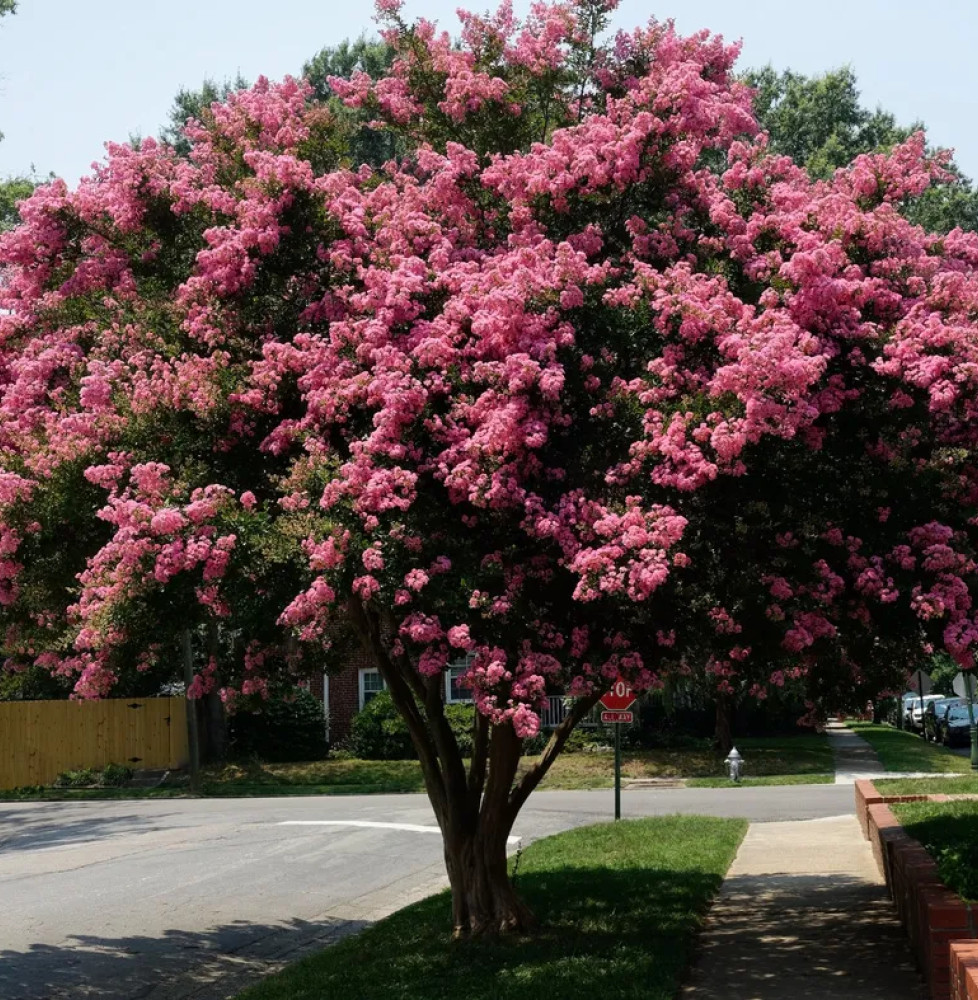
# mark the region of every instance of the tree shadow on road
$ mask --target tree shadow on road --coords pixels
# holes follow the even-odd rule
[[[99,815],[96,810],[66,814],[62,803],[57,803],[46,809],[0,809],[0,855],[14,851],[33,851],[39,849],[102,840],[109,836],[150,833],[165,828],[168,814],[157,811],[145,814],[133,813],[121,815]]]

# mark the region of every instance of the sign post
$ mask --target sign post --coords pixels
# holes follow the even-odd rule
[[[635,701],[635,695],[628,683],[619,676],[608,692],[599,700],[603,709],[600,721],[614,725],[614,738],[615,820],[621,819],[620,801],[621,772],[620,725],[632,723],[634,717],[632,712],[628,710]]]
[[[960,671],[955,677],[953,683],[953,689],[958,696],[967,699],[969,714],[970,758],[972,770],[978,770],[978,726],[976,722],[974,708],[975,682],[974,670]]]

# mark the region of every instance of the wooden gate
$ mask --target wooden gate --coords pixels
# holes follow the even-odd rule
[[[116,699],[97,701],[34,701],[0,702],[0,788],[49,785],[61,771],[85,768],[101,768],[110,763],[124,764],[134,768],[178,768],[187,766],[188,754],[185,700],[180,697],[138,699]]]

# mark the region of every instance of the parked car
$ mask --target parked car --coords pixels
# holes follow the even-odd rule
[[[922,712],[924,707],[930,702],[944,699],[945,695],[935,694],[925,695],[922,699],[918,696],[911,704],[911,712],[909,722],[911,728],[919,731],[922,730],[923,724]]]
[[[959,703],[948,708],[940,727],[940,740],[946,746],[967,746],[970,742],[970,716],[967,704],[963,702]]]
[[[955,697],[947,697],[926,702],[923,714],[923,733],[925,738],[937,742],[941,741],[941,725],[948,710],[952,707],[966,704],[963,699]]]
[[[914,701],[920,698],[915,692],[907,692],[900,697],[898,710],[901,714],[901,725],[904,729],[909,726],[910,718]]]

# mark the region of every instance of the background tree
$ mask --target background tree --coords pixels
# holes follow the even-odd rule
[[[786,154],[805,167],[814,178],[827,179],[837,169],[848,166],[858,155],[888,151],[925,127],[920,121],[907,126],[898,125],[893,114],[879,107],[872,111],[861,104],[856,75],[849,66],[811,78],[788,70],[779,73],[768,65],[764,69],[748,71],[743,78],[756,90],[755,108],[758,124],[770,134],[772,152]],[[903,210],[909,218],[933,232],[947,232],[956,227],[969,231],[978,230],[978,191],[956,167],[949,165],[951,176],[934,184],[918,196],[908,200]]]
[[[338,46],[324,47],[303,66],[302,75],[312,86],[315,99],[327,103],[333,112],[346,122],[349,161],[354,167],[364,163],[377,167],[404,153],[406,147],[395,131],[385,131],[369,127],[370,118],[365,109],[349,107],[337,99],[329,80],[333,78],[348,80],[356,73],[365,73],[376,80],[386,75],[394,55],[394,49],[385,42],[361,37],[354,42],[344,40]]]
[[[18,203],[28,197],[33,191],[37,183],[36,179],[28,177],[10,177],[0,182],[0,232],[8,230],[19,224],[21,220],[17,207]]]
[[[224,101],[234,92],[246,89],[250,84],[239,72],[234,80],[226,80],[219,84],[207,77],[198,89],[180,88],[168,115],[168,122],[161,131],[160,138],[165,142],[171,145],[180,156],[188,156],[193,146],[183,133],[188,121],[205,121],[213,104]]]
[[[43,667],[99,697],[125,672],[160,660],[159,639],[189,623],[229,638],[221,659],[203,658],[191,694],[222,684],[228,699],[268,692],[327,658],[331,628],[350,624],[379,667],[413,740],[444,843],[457,935],[527,927],[532,921],[507,878],[506,840],[517,815],[578,722],[620,673],[641,691],[702,670],[722,694],[800,686],[816,707],[844,707],[869,691],[899,684],[907,661],[936,644],[965,664],[975,649],[978,381],[972,304],[978,291],[978,236],[926,234],[897,209],[948,173],[917,133],[885,155],[862,156],[824,182],[755,142],[750,90],[733,75],[736,50],[706,35],[685,39],[655,21],[603,48],[598,40],[613,0],[536,6],[529,20],[463,14],[460,45],[428,23],[403,24],[396,0],[380,2],[393,57],[388,75],[329,79],[337,98],[364,112],[412,152],[380,169],[348,169],[347,122],[293,79],[233,94],[188,128],[189,158],[154,140],[119,148],[74,192],[59,182],[41,187],[23,207],[24,223],[0,241],[0,634],[11,668]],[[445,716],[447,666],[464,655],[477,710],[469,755]],[[577,699],[535,764],[520,774],[519,754],[551,692]]]
[[[343,124],[340,130],[345,138],[345,154],[351,164],[357,166],[363,163],[378,166],[403,152],[396,134],[367,127],[369,119],[364,110],[348,107],[337,99],[328,81],[330,77],[349,78],[355,73],[365,73],[378,78],[386,72],[393,57],[393,50],[384,42],[363,37],[353,42],[345,40],[336,46],[324,47],[302,67],[302,75],[312,86],[311,99],[326,105]],[[188,121],[204,121],[214,103],[225,101],[231,93],[245,89],[249,83],[239,74],[234,81],[226,81],[220,85],[206,78],[201,87],[195,90],[181,89],[176,96],[167,124],[159,135],[161,139],[172,146],[179,155],[188,156],[192,145],[183,133]]]

